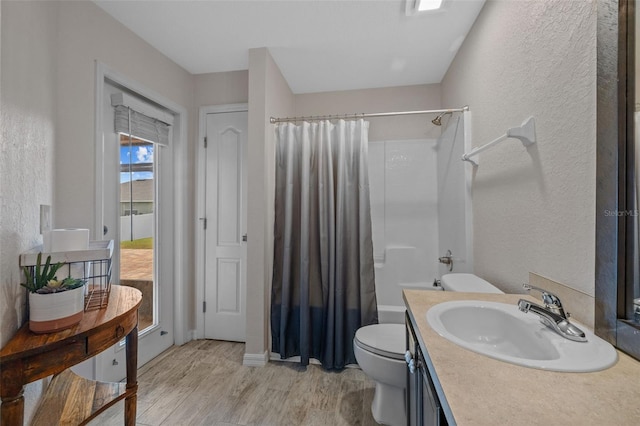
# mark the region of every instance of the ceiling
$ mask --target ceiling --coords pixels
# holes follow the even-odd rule
[[[151,1],[93,0],[96,4],[139,36],[192,74],[219,72],[248,69],[248,49],[267,47],[294,93],[305,93],[435,83],[440,82],[486,0],[445,0],[443,10],[411,16],[405,14],[405,0],[252,0]]]

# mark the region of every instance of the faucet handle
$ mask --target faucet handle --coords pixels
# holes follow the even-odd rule
[[[550,309],[560,315],[565,319],[569,317],[569,313],[565,313],[561,302],[558,296],[544,289],[525,283],[524,282],[523,287],[526,290],[533,290],[537,291],[541,293],[541,298],[546,308]]]

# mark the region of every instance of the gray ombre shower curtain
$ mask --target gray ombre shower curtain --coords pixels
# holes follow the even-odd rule
[[[356,363],[352,343],[355,332],[361,326],[377,323],[377,308],[376,304],[367,158],[368,154],[368,123],[361,119],[354,121],[339,120],[334,124],[328,121],[279,124],[277,128],[274,260],[271,301],[272,350],[284,358],[300,356],[302,365],[308,365],[310,357],[319,360],[325,369],[340,370],[348,364]]]

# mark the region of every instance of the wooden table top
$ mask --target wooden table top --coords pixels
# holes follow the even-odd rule
[[[117,324],[120,317],[138,308],[142,300],[142,293],[135,288],[117,285],[112,285],[109,303],[106,308],[93,310],[85,312],[83,318],[80,323],[68,329],[53,333],[41,334],[36,334],[30,331],[27,323],[18,330],[16,334],[0,352],[0,364],[16,359],[45,351],[59,345],[64,345],[71,340],[84,337],[89,334]]]

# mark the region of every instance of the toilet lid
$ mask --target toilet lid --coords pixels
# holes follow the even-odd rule
[[[490,293],[503,294],[503,292],[485,280],[472,274],[464,273],[453,273],[444,275],[441,280],[442,286],[446,291],[463,292]]]
[[[405,326],[402,324],[375,324],[360,328],[356,331],[355,338],[357,344],[366,350],[381,356],[394,359],[404,359],[404,354],[406,350],[406,345]]]

